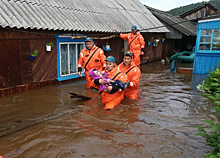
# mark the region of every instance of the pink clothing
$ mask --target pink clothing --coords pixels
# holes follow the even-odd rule
[[[104,91],[109,85],[109,80],[110,82],[111,78],[109,78],[107,73],[105,71],[102,75],[102,77],[97,75],[97,74],[93,71],[97,69],[90,69],[92,70],[88,70],[90,71],[88,72],[91,78],[94,79],[102,79],[107,82],[106,83],[106,84],[103,85],[99,84],[100,91]]]

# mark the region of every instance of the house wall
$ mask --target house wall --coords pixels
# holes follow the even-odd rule
[[[49,33],[45,31],[43,32],[39,31],[35,32],[27,33],[27,31],[22,30],[16,31],[1,29],[0,32],[0,68],[1,66],[0,73],[0,88],[10,87],[17,85],[43,81],[48,80],[52,80],[56,79],[56,46],[49,54],[45,50],[45,44],[52,41],[56,43],[54,35],[49,35]],[[35,49],[38,50],[38,56],[32,62],[30,59],[30,55]]]
[[[17,85],[22,83],[21,74],[20,52],[20,41],[18,40],[2,40],[1,38],[0,43],[0,88],[3,88],[12,86]]]
[[[164,34],[154,34],[146,33],[142,33],[143,36],[145,40],[145,47],[144,52],[146,53],[142,56],[141,57],[141,63],[144,63],[152,61],[159,60],[163,58],[163,54],[164,50],[163,49],[163,45],[165,45],[165,41],[163,44],[161,41],[161,40],[164,36]],[[158,42],[156,47],[152,46],[152,42],[153,43],[152,41],[150,45],[148,45],[148,41],[151,40],[152,37],[154,42],[155,39],[160,39],[160,41]]]
[[[194,60],[193,73],[196,74],[205,74],[209,71],[208,70],[214,69],[214,65],[215,67],[220,61],[220,53],[211,53],[203,54],[205,53],[201,54],[197,53],[195,58]]]
[[[107,56],[113,56],[115,58],[116,62],[116,64],[118,64],[122,62],[123,58],[123,40],[121,38],[118,37],[114,38],[103,40],[94,40],[94,41],[98,47],[103,48],[101,47],[107,43],[110,44],[111,50],[112,51],[104,51],[104,52],[107,58]]]
[[[57,75],[57,57],[56,40],[54,39],[46,39],[40,40],[36,39],[38,40],[30,40],[30,49],[33,53],[34,50],[38,50],[38,55],[31,63],[33,79],[33,82],[39,82],[56,79]],[[50,42],[54,42],[54,46],[50,52],[47,52],[45,49],[46,44]]]
[[[172,56],[174,54],[175,46],[175,41],[174,40],[170,40],[169,39],[165,40],[165,42],[163,44],[163,53],[162,51],[163,55],[163,59],[166,59],[167,56],[168,58]]]
[[[184,19],[191,20],[196,19],[210,15],[217,14],[215,10],[211,9],[209,6],[206,6],[192,13],[185,16]]]
[[[175,48],[173,49],[180,51],[178,52],[183,51],[192,51],[193,48],[196,44],[196,37],[194,36],[186,36],[184,34],[182,39],[174,40],[175,42]]]
[[[169,41],[169,43],[165,41],[166,42],[162,43],[161,40],[164,36],[164,34],[155,34],[145,33],[141,33],[143,36],[145,40],[145,50],[144,48],[145,55],[141,56],[141,63],[145,63],[148,62],[162,59],[165,54],[165,47],[163,46],[171,44]],[[111,46],[111,51],[105,51],[105,55],[108,56],[114,56],[116,60],[116,64],[118,64],[122,62],[123,58],[123,52],[127,50],[128,50],[127,43],[126,41],[124,45],[124,41],[121,38],[117,37],[116,38],[112,38],[107,40],[94,40],[98,47],[99,45],[100,49],[107,41]],[[152,42],[151,45],[148,45],[148,40],[150,40],[153,36],[153,40],[158,39],[160,39],[157,46],[156,47],[152,46]],[[168,48],[171,46],[167,46],[167,53],[169,54],[168,50],[173,48]],[[172,45],[171,47],[173,47]]]
[[[14,30],[0,29],[0,96],[3,96],[32,89],[38,88],[49,85],[57,83],[57,48],[55,35],[61,34],[58,32],[38,30]],[[166,49],[168,49],[164,47],[166,42],[162,44],[161,40],[165,34],[156,34],[142,33],[145,39],[145,55],[141,57],[141,63],[162,59]],[[123,59],[123,52],[125,49],[124,45],[124,41],[119,37],[103,40],[94,40],[97,46],[102,47],[107,41],[111,47],[111,51],[104,51],[106,56],[114,56],[117,64],[121,63]],[[155,39],[160,39],[156,47],[153,47],[152,44],[148,46],[147,41],[152,38]],[[46,52],[45,47],[48,42],[53,42],[54,46],[51,52]],[[34,52],[34,50],[38,50],[38,56],[34,60],[30,60],[30,54]]]

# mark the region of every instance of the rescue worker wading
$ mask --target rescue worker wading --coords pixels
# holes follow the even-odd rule
[[[126,74],[130,83],[129,84],[129,85],[125,91],[125,96],[131,99],[136,99],[138,94],[138,87],[140,79],[141,73],[140,69],[132,62],[132,56],[133,56],[131,52],[127,51],[126,51],[124,55],[123,61],[119,66],[118,64],[118,69]]]
[[[107,87],[107,91],[99,92],[101,93],[102,103],[105,104],[105,108],[103,109],[109,110],[113,109],[115,106],[119,105],[124,98],[124,91],[120,90],[118,87],[110,85],[110,86]],[[119,80],[125,83],[128,81],[127,75],[120,71],[119,71],[117,66],[115,63],[115,58],[112,56],[108,56],[106,59],[106,67],[105,71],[112,80]],[[102,79],[97,79],[92,82],[96,85],[103,84],[107,83]],[[115,93],[111,94],[108,93],[112,90],[116,91]]]
[[[86,84],[87,88],[90,88],[92,80],[88,73],[89,70],[95,68],[100,71],[104,71],[102,70],[106,67],[105,62],[106,57],[102,49],[94,45],[94,42],[92,38],[91,37],[87,37],[85,42],[86,46],[85,47],[80,53],[79,59],[78,62],[78,74],[81,78],[82,76],[82,68],[84,63],[85,74],[86,80]]]
[[[129,51],[133,53],[133,61],[139,68],[140,66],[140,55],[144,55],[145,42],[143,37],[137,29],[137,26],[133,25],[131,28],[131,33],[125,34],[121,34],[118,36],[124,40],[128,40],[129,50]]]

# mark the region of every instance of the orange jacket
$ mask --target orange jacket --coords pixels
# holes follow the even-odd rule
[[[105,104],[105,109],[112,109],[116,106],[121,103],[121,102],[124,98],[124,91],[119,90],[119,91],[116,92],[112,94],[108,94],[110,93],[104,91],[101,93],[102,103]],[[114,80],[119,80],[125,83],[126,82],[128,81],[127,75],[123,73],[123,72],[119,71],[117,66],[115,66],[111,71],[105,70],[105,71],[112,80],[116,74],[120,74],[116,76]],[[91,84],[95,85],[94,82]],[[122,72],[120,73],[118,72]]]
[[[125,92],[125,96],[130,98],[131,99],[136,99],[137,97],[138,91],[138,87],[140,79],[141,73],[140,69],[132,62],[129,66],[125,66],[122,61],[122,63],[118,66],[118,69],[126,74],[130,83]]]
[[[106,56],[104,54],[103,50],[94,45],[91,50],[89,50],[85,48],[80,52],[78,63],[78,68],[81,67],[81,68],[84,67],[90,57],[96,49],[98,49],[92,57],[88,64],[87,65],[85,71],[89,71],[90,69],[95,68],[100,71],[102,71],[102,68],[106,66],[105,63]]]
[[[129,47],[129,51],[133,53],[133,61],[139,68],[140,64],[140,59],[141,49],[144,48],[145,48],[145,44],[143,36],[139,33],[141,32],[137,32],[136,34],[131,33],[125,34],[120,34],[120,36],[118,36],[125,40],[128,40]]]
[[[125,34],[121,34],[118,36],[124,40],[128,40],[129,47],[129,51],[133,53],[134,54],[139,53],[139,56],[141,52],[141,48],[145,48],[145,42],[143,36],[139,33],[141,32],[137,32],[136,34],[131,33]]]

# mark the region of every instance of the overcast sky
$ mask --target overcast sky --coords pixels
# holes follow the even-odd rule
[[[199,2],[206,1],[204,0],[140,0],[142,3],[153,8],[154,8],[164,11],[169,11],[171,9],[186,5]]]

